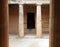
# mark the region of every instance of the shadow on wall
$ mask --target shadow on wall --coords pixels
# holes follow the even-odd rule
[[[18,31],[19,27],[18,29],[19,17],[19,5],[17,4],[9,4],[9,34],[18,34]]]

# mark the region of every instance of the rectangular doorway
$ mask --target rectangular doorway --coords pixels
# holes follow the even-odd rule
[[[27,29],[35,29],[35,17],[34,13],[27,13]]]

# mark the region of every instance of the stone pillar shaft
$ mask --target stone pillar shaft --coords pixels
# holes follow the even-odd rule
[[[22,37],[24,36],[24,22],[23,11],[23,5],[19,5],[19,36]]]
[[[36,31],[37,35],[36,33],[37,37],[42,37],[42,29],[41,18],[41,5],[37,5],[37,12],[36,23]]]
[[[8,36],[9,30],[8,31],[9,28],[9,24],[8,26],[9,22],[9,18],[8,7],[8,0],[0,0],[0,47],[9,47],[8,44],[9,46],[8,39],[9,34]]]

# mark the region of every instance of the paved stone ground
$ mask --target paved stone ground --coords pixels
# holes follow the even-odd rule
[[[9,47],[49,47],[49,40],[46,34],[45,36],[44,34],[43,38],[36,38],[36,36],[32,35],[27,35],[23,38],[18,38],[18,36],[12,35],[10,35],[9,38]]]

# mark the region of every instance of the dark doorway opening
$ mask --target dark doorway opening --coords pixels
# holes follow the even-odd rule
[[[27,13],[27,29],[34,29],[35,27],[35,17],[34,13]]]

